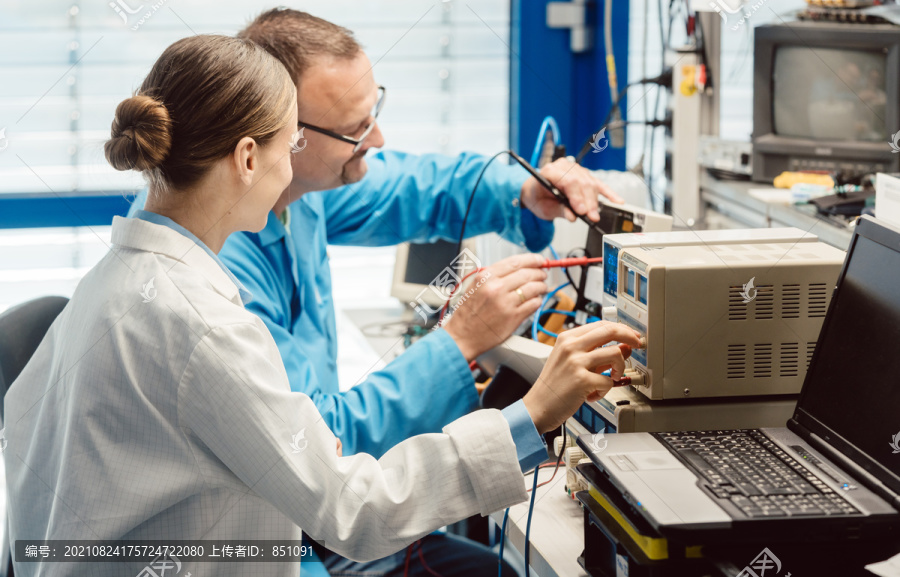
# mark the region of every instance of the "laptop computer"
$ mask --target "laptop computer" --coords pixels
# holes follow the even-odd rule
[[[837,539],[879,535],[900,529],[900,230],[865,216],[856,226],[794,414],[785,427],[748,430],[610,434],[600,443],[590,435],[582,435],[576,441],[600,471],[632,507],[632,513],[644,518],[663,536],[706,543],[762,538],[766,540]]]

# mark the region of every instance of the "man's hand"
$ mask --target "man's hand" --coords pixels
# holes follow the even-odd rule
[[[586,216],[594,222],[599,221],[598,202],[598,195],[602,195],[616,203],[621,203],[625,201],[586,169],[566,159],[559,159],[542,167],[540,173],[566,196],[576,213]],[[520,197],[521,204],[540,218],[546,220],[562,217],[573,222],[577,218],[570,210],[558,202],[551,192],[539,183],[534,177],[530,177],[522,186]]]
[[[554,429],[566,421],[587,400],[596,400],[603,397],[613,387],[613,380],[621,378],[624,372],[627,346],[640,349],[641,344],[639,334],[624,325],[602,321],[589,324],[561,333],[538,379],[522,400],[540,434]],[[612,369],[610,378],[599,374],[607,369]],[[620,342],[615,346],[602,346],[612,341]]]
[[[446,321],[445,328],[459,347],[466,360],[470,361],[506,340],[521,323],[539,308],[542,296],[549,290],[544,280],[548,277],[545,271],[537,267],[546,260],[537,254],[523,254],[504,259],[474,275],[456,292],[461,297],[448,313],[452,312],[451,318]]]

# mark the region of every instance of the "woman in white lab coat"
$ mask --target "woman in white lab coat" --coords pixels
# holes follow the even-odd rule
[[[619,325],[590,326],[564,333],[531,393],[510,409],[479,411],[448,425],[442,433],[411,438],[377,460],[365,454],[339,458],[334,437],[307,396],[291,392],[276,345],[260,320],[241,305],[249,296],[215,256],[228,235],[239,230],[260,231],[277,198],[291,181],[290,157],[297,120],[296,90],[283,66],[249,41],[218,36],[196,36],[176,42],[162,54],[138,92],[118,105],[106,154],[114,168],[141,170],[151,185],[146,210],[132,219],[114,219],[110,252],[88,273],[5,398],[5,457],[12,541],[51,539],[128,540],[298,540],[301,528],[328,548],[353,559],[376,559],[401,548],[433,530],[476,513],[487,514],[526,499],[522,468],[530,468],[542,448],[537,434],[556,428],[587,398],[604,394],[613,383],[595,370],[612,366],[614,377],[623,374],[624,362],[620,347],[597,348],[612,340],[638,346],[635,333]],[[298,575],[298,562],[202,562],[163,558],[155,562],[49,563],[17,562],[19,575],[171,575],[177,566],[177,575]],[[315,150],[304,151],[309,162],[316,162]]]

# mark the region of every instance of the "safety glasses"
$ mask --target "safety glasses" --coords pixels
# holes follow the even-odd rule
[[[378,86],[378,92],[376,102],[370,114],[372,118],[372,122],[366,126],[362,134],[357,138],[340,134],[302,121],[298,121],[298,127],[304,127],[314,131],[347,143],[354,144],[353,153],[358,152],[366,139],[375,127],[377,118],[384,105],[385,97],[385,86]]]

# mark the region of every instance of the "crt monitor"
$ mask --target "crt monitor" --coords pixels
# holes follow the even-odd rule
[[[892,137],[900,128],[900,27],[888,25],[806,22],[794,22],[786,25],[759,26],[755,30],[753,134],[753,180],[769,183],[783,171],[820,170],[856,175],[900,170],[900,155],[893,153]]]
[[[475,240],[467,239],[463,244],[461,253],[457,253],[457,242],[438,240],[432,243],[405,243],[397,247],[391,295],[417,311],[422,311],[429,315],[434,314],[446,301],[452,280],[457,278],[461,266],[464,275],[480,265],[475,254]]]

